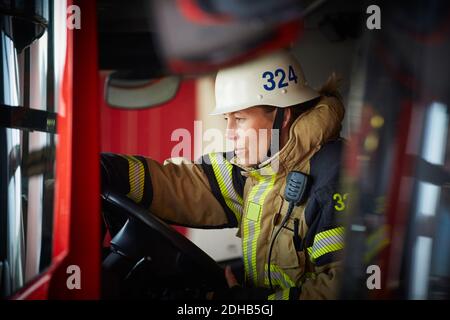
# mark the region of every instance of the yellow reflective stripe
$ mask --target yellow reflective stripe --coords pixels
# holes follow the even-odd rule
[[[239,224],[240,223],[243,209],[243,200],[241,196],[235,191],[232,181],[232,165],[221,156],[221,162],[218,158],[218,154],[212,152],[209,156],[213,168],[214,174],[219,185],[219,188],[227,206],[234,214]]]
[[[134,202],[139,203],[142,201],[144,190],[145,175],[145,171],[143,163],[136,158],[132,156],[122,155],[128,161],[129,173],[129,177],[130,191],[126,196],[134,201]]]
[[[249,201],[247,207],[247,213],[246,217],[251,220],[255,221],[259,221],[260,216],[262,209],[262,207],[258,204]]]
[[[343,235],[344,233],[344,227],[339,227],[337,228],[336,228],[324,231],[319,233],[315,235],[314,240],[314,242],[332,236]]]
[[[244,263],[246,279],[251,285],[258,285],[258,279],[256,262],[257,250],[257,243],[261,228],[260,223],[260,216],[256,221],[254,216],[248,217],[249,213],[249,207],[250,203],[257,204],[263,207],[265,198],[273,186],[275,181],[275,174],[267,176],[263,176],[253,172],[251,173],[257,180],[257,184],[251,189],[249,193],[247,205],[244,211],[245,217],[242,221],[243,233],[242,242],[244,258]]]
[[[253,237],[255,232],[254,228],[255,222],[246,218],[244,218],[242,222],[243,226],[243,233],[242,242],[243,250],[244,266],[246,278],[250,283],[256,284],[256,266],[253,265],[252,261],[253,251],[253,247],[252,245],[253,241]],[[248,198],[252,200],[261,187],[262,186],[258,184],[252,188],[249,194]],[[248,207],[245,212],[245,216],[247,215]]]
[[[364,258],[365,262],[369,262],[376,254],[382,250],[385,246],[389,244],[388,230],[388,226],[384,225],[374,232],[368,237],[366,241],[367,245],[367,251]]]
[[[344,244],[342,243],[340,244],[335,244],[329,245],[313,251],[312,257],[315,259],[319,258],[321,256],[331,252],[337,251],[344,248]]]
[[[312,247],[307,248],[308,253],[310,257],[310,260],[314,262],[314,260],[328,253],[340,250],[344,248],[344,227],[340,227],[328,230],[316,234],[314,238],[314,242]]]
[[[279,267],[276,265],[271,263],[271,275],[272,285],[276,287],[277,286],[284,289],[292,287],[296,286],[295,285],[294,281]],[[265,264],[265,285],[269,287],[270,283],[268,277],[268,264]]]
[[[257,267],[256,258],[257,246],[257,242],[260,232],[260,225],[259,221],[257,222],[251,222],[254,226],[254,230],[252,239],[251,244],[251,263],[254,276],[254,284],[257,285],[258,280]]]
[[[325,247],[338,244],[339,245],[343,245],[344,243],[344,238],[341,236],[329,236],[331,237],[320,239],[322,240],[316,241],[314,242],[313,247],[313,253]]]
[[[245,218],[242,224],[242,244],[243,256],[244,264],[245,276],[246,282],[252,282],[253,278],[253,276],[250,277],[250,269],[251,271],[250,261],[246,258],[249,256],[249,252],[247,243],[249,239],[248,235],[249,233],[249,224],[245,222]]]
[[[383,225],[374,232],[372,233],[368,236],[366,241],[369,246],[373,244],[371,243],[378,242],[380,238],[383,238],[387,236],[388,227],[385,225]]]
[[[283,289],[285,290],[280,290],[276,292],[275,293],[268,296],[268,300],[289,300],[290,290],[291,289]]]
[[[312,263],[314,263],[313,252],[313,247],[311,246],[312,247],[308,247],[307,250],[309,258]]]

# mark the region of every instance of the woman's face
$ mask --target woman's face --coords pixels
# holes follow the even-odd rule
[[[243,110],[225,114],[225,119],[227,122],[227,128],[226,135],[227,139],[231,140],[236,156],[240,164],[246,166],[253,166],[263,161],[270,147],[272,128],[276,112],[268,112],[262,107],[256,106]]]

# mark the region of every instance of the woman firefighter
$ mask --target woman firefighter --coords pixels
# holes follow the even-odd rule
[[[336,297],[344,239],[344,229],[338,222],[340,213],[333,198],[339,191],[339,175],[343,142],[339,136],[344,109],[336,89],[336,81],[332,77],[321,90],[315,91],[307,85],[300,65],[290,52],[283,50],[264,57],[218,71],[215,83],[216,107],[213,114],[224,116],[227,122],[227,137],[232,143],[234,151],[230,153],[212,153],[204,155],[200,161],[176,163],[169,160],[162,164],[149,158],[102,153],[102,185],[123,194],[164,220],[174,224],[203,228],[220,228],[237,227],[242,243],[245,278],[242,284],[238,284],[230,269],[226,268],[226,277],[230,286],[229,290],[213,293],[213,298],[244,299],[331,299]],[[306,184],[294,206],[291,200],[286,198],[286,186],[293,171],[301,181],[292,185]],[[251,131],[269,133],[251,135]]]

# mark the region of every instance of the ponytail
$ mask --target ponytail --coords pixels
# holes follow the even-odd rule
[[[332,97],[336,97],[338,100],[342,101],[342,97],[339,91],[339,88],[341,84],[342,80],[341,78],[336,75],[337,74],[333,72],[319,90],[319,94],[322,96]]]

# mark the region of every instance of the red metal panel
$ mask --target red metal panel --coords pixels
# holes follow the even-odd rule
[[[102,152],[109,152],[131,154],[137,154],[150,157],[161,162],[170,157],[172,149],[179,141],[171,141],[171,135],[174,130],[180,128],[185,128],[190,132],[192,137],[194,125],[196,100],[195,93],[195,80],[187,80],[182,83],[176,97],[171,101],[163,105],[153,108],[137,110],[128,110],[109,107],[104,100],[101,104],[101,148]],[[101,75],[100,79],[101,87],[103,87],[105,75]]]
[[[67,253],[69,246],[70,209],[71,201],[71,187],[72,181],[71,177],[72,151],[72,125],[73,119],[72,115],[73,103],[72,105],[73,94],[72,90],[73,84],[73,31],[67,29],[67,45],[65,63],[61,87],[61,91],[59,92],[58,117],[57,121],[58,139],[56,146],[56,156],[55,193],[54,222],[53,226],[54,230],[53,247],[53,259],[57,261],[61,261]],[[70,1],[67,5],[71,5]]]
[[[95,299],[100,298],[100,229],[99,166],[100,137],[99,124],[99,99],[97,53],[97,37],[96,2],[91,0],[82,0],[75,2],[80,8],[82,13],[82,26],[80,30],[75,30],[73,34],[73,122],[71,176],[72,174],[71,188],[70,233],[69,253],[57,270],[52,278],[49,297],[59,299]],[[81,290],[67,288],[66,282],[69,275],[66,272],[68,265],[78,265],[81,270]]]

